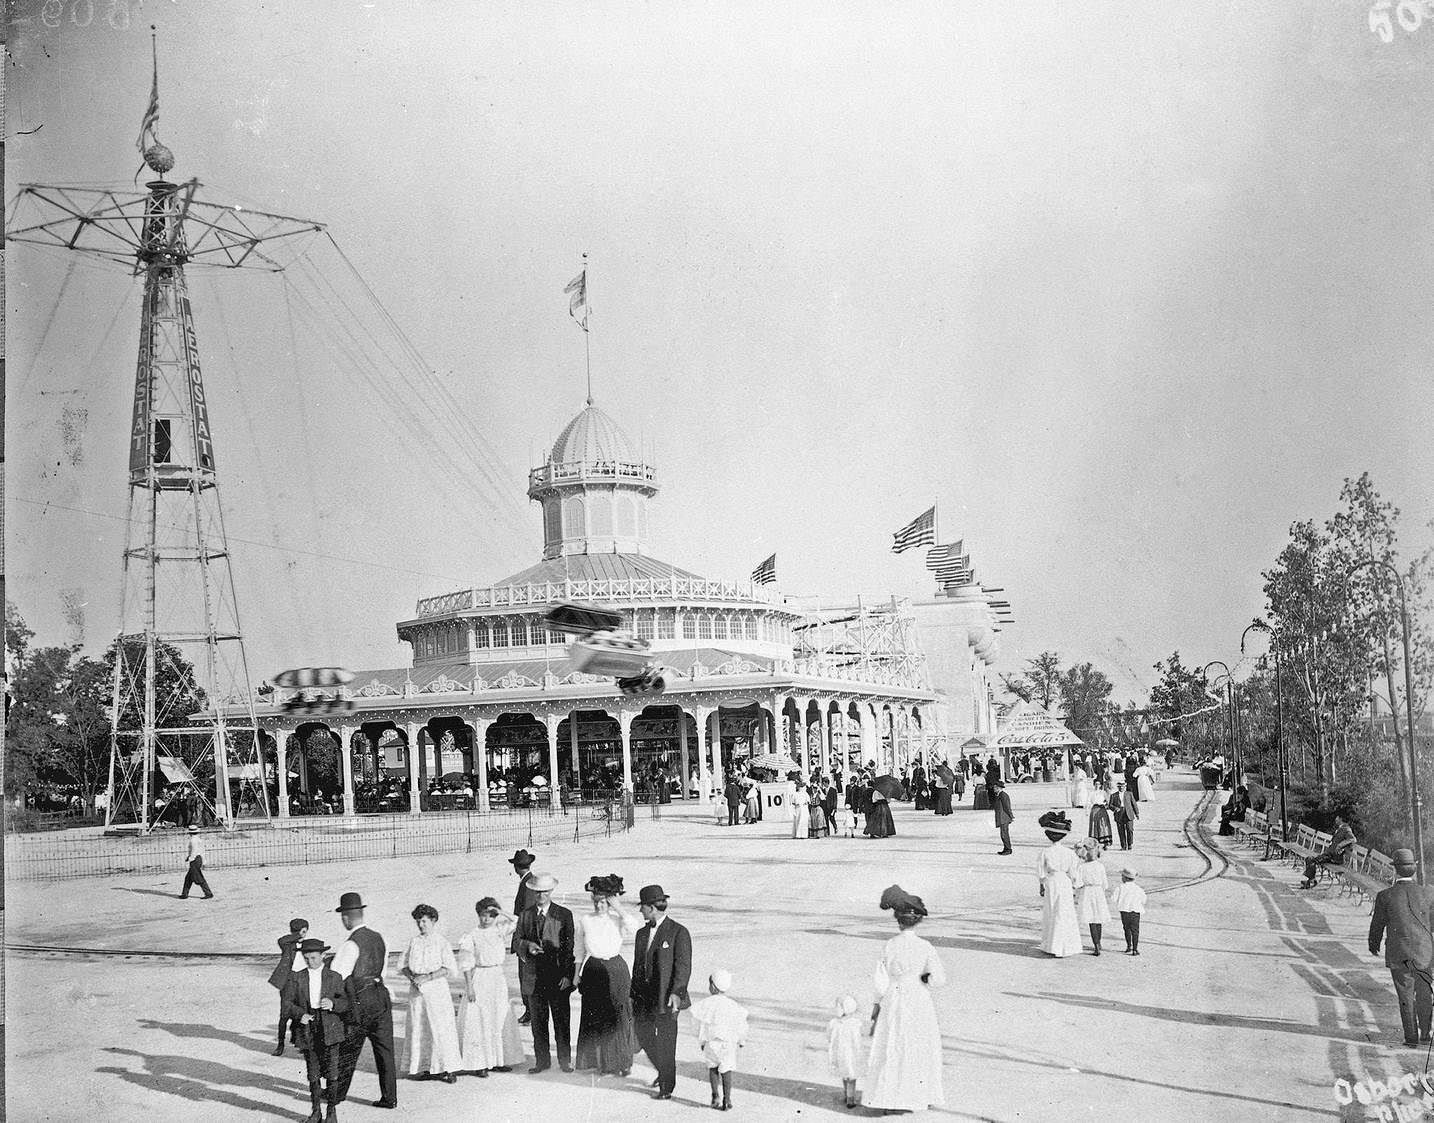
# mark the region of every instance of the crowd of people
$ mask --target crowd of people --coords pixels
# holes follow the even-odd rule
[[[731,970],[715,965],[706,976],[707,997],[692,1002],[693,956],[691,933],[669,912],[670,896],[656,883],[640,888],[636,914],[623,903],[625,879],[613,873],[591,876],[583,887],[585,907],[573,911],[554,900],[557,878],[534,870],[535,854],[519,849],[509,861],[520,880],[511,912],[490,895],[476,901],[474,924],[453,944],[435,907],[421,902],[410,910],[415,927],[398,957],[396,975],[406,983],[406,1027],[400,1049],[395,1039],[387,939],[367,925],[362,894],[343,893],[336,909],[344,935],[336,948],[311,935],[309,920],[295,917],[278,941],[279,958],[267,981],[280,991],[276,1057],[292,1043],[304,1058],[311,1110],[306,1123],[336,1123],[367,1042],[379,1080],[375,1108],[397,1107],[399,1072],[452,1085],[461,1077],[513,1072],[527,1060],[520,1026],[530,1027],[533,1059],[527,1073],[588,1071],[602,1077],[627,1078],[640,1051],[655,1070],[652,1098],[671,1101],[676,1084],[679,1012],[690,1008],[697,1046],[706,1063],[713,1109],[732,1110],[734,1071],[747,1036],[748,1012],[730,995],[735,983]],[[933,947],[913,931],[928,913],[920,898],[892,885],[878,904],[894,914],[899,934],[887,942],[872,975],[878,1002],[871,1015],[869,1056],[860,1058],[863,1029],[854,997],[842,996],[828,1028],[829,1060],[849,1106],[854,1106],[856,1077],[867,1074],[866,1107],[915,1111],[942,1103],[941,1042],[929,988],[945,985],[945,972]],[[505,969],[511,957],[517,960],[520,1003],[511,1000]],[[572,995],[581,995],[576,1040],[572,1038]]]

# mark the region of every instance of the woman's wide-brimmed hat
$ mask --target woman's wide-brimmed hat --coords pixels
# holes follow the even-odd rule
[[[583,888],[588,893],[609,896],[622,895],[625,891],[622,876],[614,874],[607,875],[596,875],[590,878]]]
[[[921,898],[907,892],[898,885],[894,884],[883,891],[879,904],[880,909],[890,910],[897,914],[927,916],[927,910]]]
[[[1071,823],[1063,811],[1050,810],[1038,818],[1038,825],[1044,830],[1048,837],[1057,838],[1063,838],[1071,832]]]

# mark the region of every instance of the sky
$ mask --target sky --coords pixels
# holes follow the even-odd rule
[[[6,202],[21,182],[104,183],[135,191],[135,138],[151,84],[149,24],[159,27],[160,135],[204,196],[326,223],[289,272],[190,275],[246,646],[255,680],[298,665],[404,666],[394,629],[418,597],[497,580],[537,560],[540,513],[525,499],[526,473],[584,401],[585,347],[562,291],[588,253],[593,394],[658,467],[651,553],[712,578],[741,578],[774,551],[783,592],[833,601],[933,593],[919,551],[891,554],[891,532],[935,502],[943,540],[964,539],[982,582],[1005,588],[1017,621],[1002,633],[1002,671],[1046,649],[1106,670],[1120,699],[1143,699],[1159,657],[1232,660],[1291,521],[1332,515],[1343,478],[1366,471],[1403,512],[1406,550],[1429,547],[1434,507],[1431,279],[1434,275],[1434,24],[1380,42],[1361,3],[1127,5],[472,3],[114,3],[66,5],[56,28],[21,0],[7,67]],[[14,245],[8,250],[7,592],[42,641],[103,649],[118,625],[127,428],[138,330],[138,283],[123,270]],[[396,343],[379,306],[415,350]]]

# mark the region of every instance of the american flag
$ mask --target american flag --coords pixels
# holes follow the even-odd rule
[[[972,573],[970,555],[962,555],[932,567],[939,581],[946,581],[954,578],[967,576]]]
[[[894,539],[892,552],[899,553],[911,548],[934,544],[935,538],[935,507],[934,505],[892,535]]]
[[[588,315],[588,308],[586,300],[586,268],[564,287],[564,293],[571,294],[570,305],[570,314],[575,320],[584,332],[588,331],[587,319]]]
[[[768,584],[776,582],[776,557],[775,553],[757,565],[751,575],[751,580],[757,584]]]
[[[158,138],[153,133],[159,117],[158,93],[157,88],[157,61],[153,77],[150,99],[142,121],[137,143],[138,149],[142,157],[150,145],[157,142]]]
[[[934,546],[927,552],[926,561],[927,568],[931,570],[937,570],[942,563],[947,563],[958,559],[964,552],[964,540],[959,540],[953,543]]]

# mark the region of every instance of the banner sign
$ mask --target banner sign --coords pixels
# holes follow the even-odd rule
[[[157,301],[157,286],[152,286],[148,298],[148,306],[142,319],[132,420],[129,465],[131,476],[146,475],[151,458],[153,370],[152,364],[155,305]]]
[[[182,291],[178,294],[179,309],[183,328],[186,368],[189,384],[189,395],[198,468],[212,473],[215,469],[213,443],[207,415],[207,407],[201,375],[198,347],[189,299],[186,292]]]

